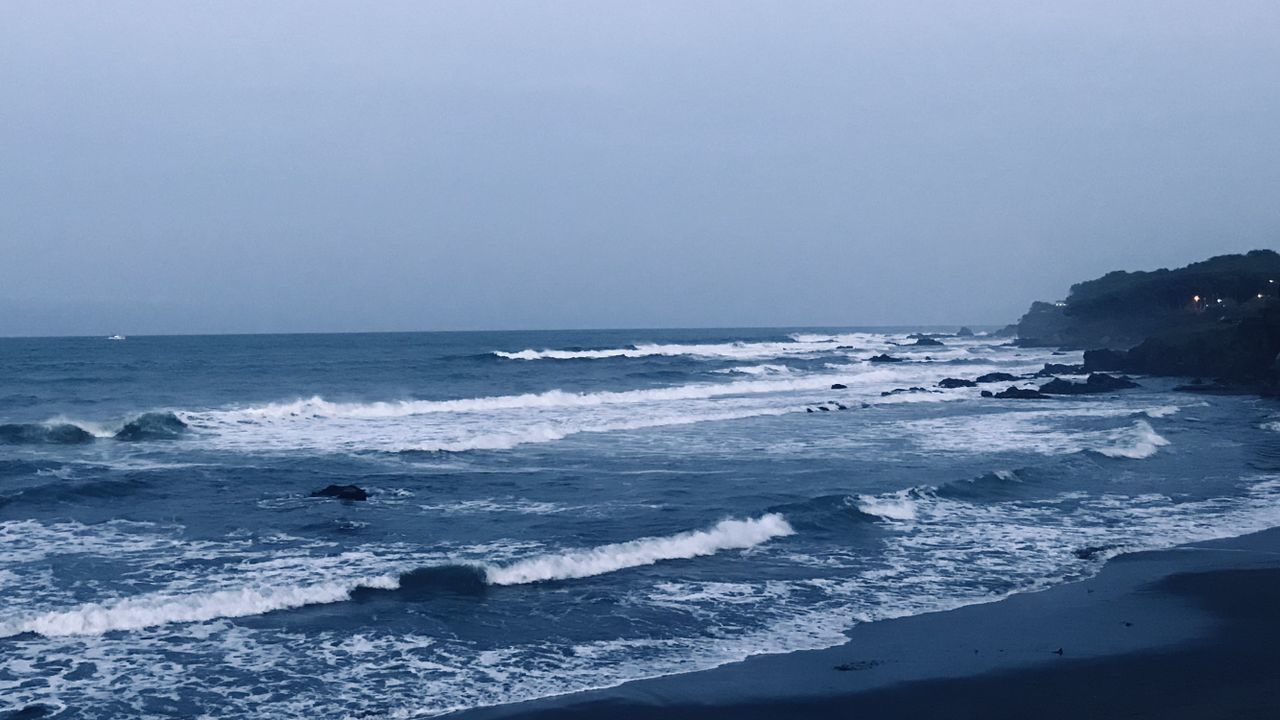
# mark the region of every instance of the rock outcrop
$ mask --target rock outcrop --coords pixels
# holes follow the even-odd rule
[[[320,490],[315,491],[311,493],[311,497],[329,497],[349,501],[364,501],[368,499],[368,493],[363,489],[354,485],[340,485],[332,484]]]
[[[1020,345],[1089,348],[1129,349],[1156,335],[1210,328],[1221,322],[1234,322],[1254,313],[1259,305],[1280,293],[1280,254],[1270,250],[1256,250],[1243,255],[1224,255],[1173,270],[1163,269],[1150,272],[1115,272],[1073,286],[1066,300],[1056,303],[1036,302],[1016,325]]]

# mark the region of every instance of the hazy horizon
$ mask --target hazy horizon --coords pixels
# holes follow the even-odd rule
[[[861,3],[540,4],[124,3],[9,2],[0,14],[0,336],[198,334],[559,329],[1001,325],[1015,321],[1032,301],[1062,298],[1071,284],[1110,272],[1175,267],[1216,255],[1280,246],[1280,91],[1272,69],[1280,65],[1280,4],[1239,1],[1212,4],[1145,0],[1118,7],[1100,2],[1062,4],[904,2],[885,7]]]

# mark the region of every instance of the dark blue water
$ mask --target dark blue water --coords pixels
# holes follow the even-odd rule
[[[1167,380],[1143,379],[1141,388],[1102,398],[1020,402],[982,399],[977,388],[937,391],[937,380],[1000,371],[1020,374],[1079,357],[1010,347],[990,338],[943,338],[944,347],[903,347],[908,332],[786,329],[42,339],[0,339],[0,713],[36,706],[53,717],[418,717],[707,668],[756,654],[831,646],[856,623],[978,602],[1085,577],[1116,553],[1280,526],[1280,412],[1258,398],[1176,395]],[[329,484],[357,484],[370,494],[362,503],[309,496]],[[905,362],[867,362],[884,351]]]

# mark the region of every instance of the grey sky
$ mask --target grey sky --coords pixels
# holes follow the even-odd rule
[[[0,334],[23,334],[1008,322],[1033,299],[1062,296],[1071,282],[1117,268],[1155,268],[1280,242],[1280,2],[1254,2],[619,2],[394,3],[230,2],[81,3],[7,0],[0,4]]]

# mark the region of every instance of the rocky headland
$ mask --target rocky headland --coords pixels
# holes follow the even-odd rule
[[[1255,250],[1246,254],[1223,255],[1175,269],[1146,272],[1117,271],[1073,286],[1064,301],[1035,303],[1017,323],[1004,330],[1020,345],[1086,350],[1082,372],[1104,371],[1163,376],[1178,376],[1193,379],[1180,389],[1204,392],[1257,392],[1280,395],[1280,254],[1270,250]]]

